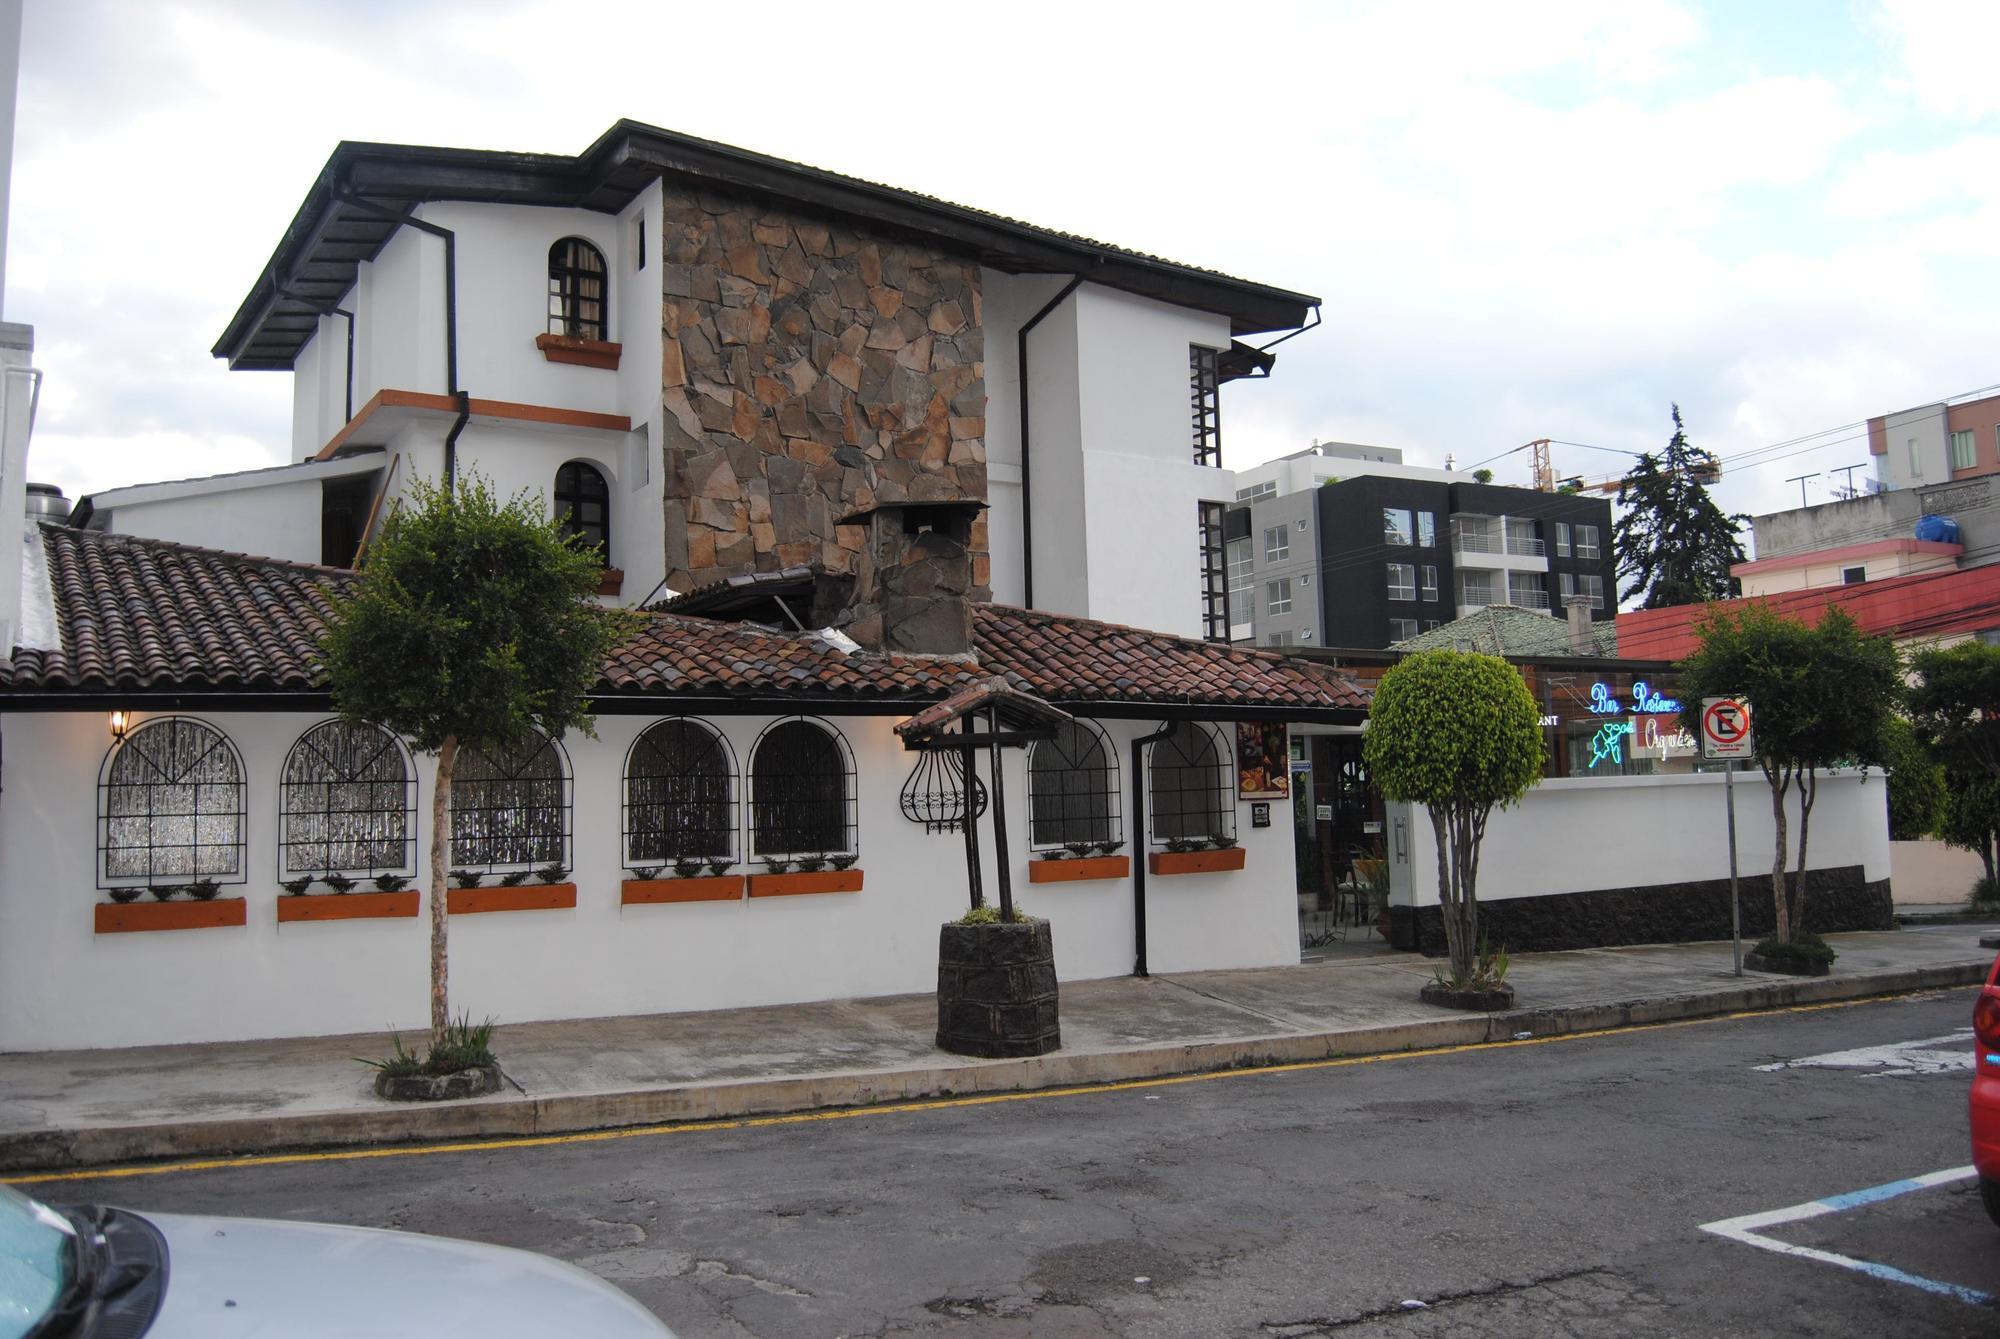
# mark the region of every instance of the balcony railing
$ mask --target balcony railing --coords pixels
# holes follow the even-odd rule
[[[1546,556],[1546,546],[1543,541],[1531,537],[1510,535],[1506,539],[1506,552],[1511,555],[1522,556]]]
[[[1492,589],[1461,588],[1457,593],[1457,605],[1462,608],[1475,608],[1484,607],[1498,602]]]
[[[1455,529],[1452,533],[1451,544],[1453,552],[1497,553],[1502,551],[1500,543],[1495,536],[1477,531],[1463,531]]]
[[[1511,592],[1510,602],[1516,607],[1526,609],[1551,610],[1550,596],[1545,590],[1529,589],[1516,589]]]

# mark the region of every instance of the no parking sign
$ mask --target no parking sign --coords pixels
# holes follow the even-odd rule
[[[1702,757],[1709,759],[1734,759],[1754,756],[1754,744],[1749,703],[1745,699],[1730,697],[1704,697],[1701,721]]]

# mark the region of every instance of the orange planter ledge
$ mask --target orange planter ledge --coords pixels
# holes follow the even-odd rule
[[[95,930],[98,934],[243,926],[247,924],[246,903],[243,897],[218,898],[205,901],[158,901],[97,904],[95,908]]]
[[[619,343],[544,333],[536,337],[536,345],[544,354],[546,360],[555,363],[564,363],[616,371],[620,363],[623,347]]]
[[[1130,875],[1130,857],[1125,855],[1094,857],[1032,860],[1029,866],[1029,882],[1039,884],[1124,878]]]
[[[276,901],[278,923],[284,923],[379,918],[414,918],[418,913],[421,890],[405,889],[392,892],[375,891],[282,896]]]
[[[743,898],[745,877],[741,875],[660,878],[623,881],[621,885],[621,905],[667,904],[712,901],[739,901]]]
[[[748,893],[751,898],[810,894],[859,892],[863,886],[863,872],[859,869],[750,875]]]
[[[447,895],[447,909],[450,914],[465,914],[575,908],[577,891],[575,883],[527,884],[515,886],[484,886],[472,888],[450,888]]]
[[[1154,875],[1178,875],[1240,870],[1246,866],[1246,850],[1240,846],[1225,849],[1182,852],[1155,852],[1148,855],[1148,868]]]

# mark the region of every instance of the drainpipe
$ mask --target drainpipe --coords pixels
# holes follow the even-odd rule
[[[451,230],[419,218],[409,211],[397,211],[346,191],[335,191],[334,199],[363,213],[411,227],[443,240],[445,253],[444,289],[447,392],[457,402],[459,415],[445,441],[445,480],[448,490],[454,486],[456,441],[470,417],[469,398],[459,385],[457,371],[457,351],[455,233]]]
[[[1032,514],[1028,335],[1084,282],[1083,275],[1072,275],[1067,284],[1032,316],[1017,332],[1017,360],[1019,415],[1019,453],[1022,487],[1022,526],[1024,587],[1023,607],[1034,607],[1033,578]]]
[[[346,319],[346,371],[343,424],[353,420],[353,398],[355,339],[355,313],[336,305],[323,306],[308,297],[280,285],[277,289],[282,296],[310,307],[321,315],[337,315]]]
[[[1144,748],[1173,734],[1173,724],[1165,721],[1157,731],[1134,739],[1131,744],[1131,767],[1135,840],[1134,869],[1135,977],[1148,977],[1146,880],[1147,872],[1146,832],[1147,827],[1144,756]]]

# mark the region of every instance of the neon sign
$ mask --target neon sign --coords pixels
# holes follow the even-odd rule
[[[1633,713],[1650,714],[1678,713],[1682,709],[1679,701],[1659,694],[1645,681],[1636,681],[1632,688],[1633,703],[1630,709]],[[1624,713],[1627,709],[1606,683],[1598,682],[1591,686],[1589,711],[1594,714],[1615,715]]]
[[[1591,757],[1588,765],[1593,768],[1605,762],[1623,763],[1622,747],[1624,738],[1633,732],[1633,724],[1628,721],[1608,723],[1600,727],[1590,742]]]

